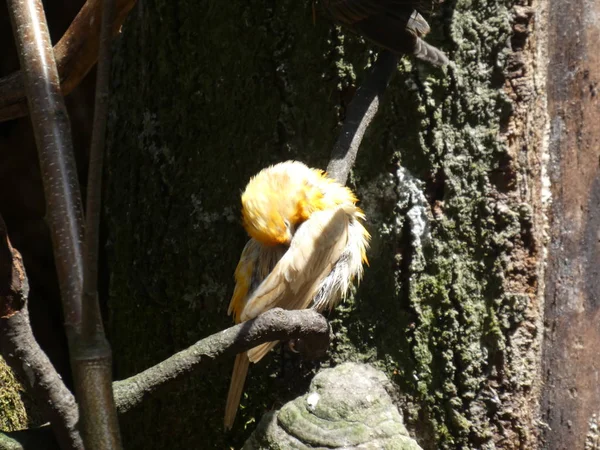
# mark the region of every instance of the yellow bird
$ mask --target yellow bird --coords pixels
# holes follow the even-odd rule
[[[251,319],[272,308],[297,309],[313,308],[319,311],[332,308],[346,296],[352,280],[361,278],[370,236],[362,224],[365,218],[364,213],[356,206],[357,198],[350,189],[329,178],[323,171],[310,168],[298,161],[287,161],[264,169],[250,180],[242,196],[242,212],[243,224],[250,237],[242,253],[235,272],[236,284],[228,311],[238,323]],[[236,356],[226,407],[224,422],[226,430],[232,427],[237,411],[250,362],[259,362],[278,342],[269,342]]]

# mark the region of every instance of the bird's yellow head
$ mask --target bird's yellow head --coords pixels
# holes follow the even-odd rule
[[[263,244],[267,245],[288,244],[291,240],[293,233],[292,226],[287,218],[292,212],[292,206],[286,198],[268,199],[277,195],[273,192],[265,192],[257,196],[250,195],[242,198],[243,207],[242,211],[243,223],[244,227],[250,236]]]
[[[314,211],[321,210],[325,208],[323,191],[320,186],[324,177],[321,171],[311,169],[299,162],[289,161],[264,169],[251,179],[242,196],[242,215],[244,227],[250,236],[265,245],[289,244],[297,226],[307,219]]]

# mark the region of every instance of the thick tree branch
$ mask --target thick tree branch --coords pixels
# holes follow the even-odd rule
[[[160,390],[168,387],[190,374],[206,367],[222,356],[232,356],[266,342],[294,339],[310,339],[314,351],[315,345],[323,349],[328,347],[330,335],[328,321],[314,310],[286,310],[275,308],[252,320],[242,323],[198,341],[197,343],[162,362],[130,378],[113,383],[113,387],[116,405],[119,413],[125,413],[138,405],[145,399]],[[14,450],[32,448],[40,449],[53,448],[45,446],[49,436],[43,427],[23,432],[0,434],[0,450]],[[30,447],[20,444],[25,438],[31,441],[38,442],[41,447]]]
[[[47,219],[50,228],[63,305],[65,325],[69,339],[73,338],[74,332],[79,332],[81,321],[82,260],[81,250],[82,210],[72,144],[70,124],[62,95],[50,39],[41,0],[7,0],[26,88],[28,105],[41,167],[47,210]]]
[[[321,348],[327,348],[329,344],[329,326],[327,320],[314,310],[286,310],[275,308],[252,320],[237,325],[201,340],[189,348],[178,353],[157,365],[130,378],[114,383],[115,399],[119,413],[124,413],[136,406],[159,388],[163,388],[188,374],[205,366],[221,356],[234,355],[266,342],[304,338],[318,338]]]
[[[39,157],[47,209],[47,213],[62,300],[66,334],[69,342],[69,350],[74,363],[73,371],[76,388],[79,395],[83,392],[92,396],[98,393],[98,381],[90,375],[96,367],[103,368],[96,361],[105,357],[104,353],[96,351],[100,346],[90,348],[81,342],[83,269],[81,237],[82,231],[82,208],[73,152],[70,124],[60,87],[58,72],[41,0],[8,0],[8,7],[22,70],[32,125]],[[100,417],[99,421],[110,422],[111,414],[101,409],[85,410],[86,424],[91,422],[90,417]],[[95,448],[95,434],[82,435],[86,447]],[[110,395],[111,380],[110,372],[105,370],[109,374],[102,379]],[[73,407],[71,413],[77,415],[77,409]],[[84,402],[80,403],[84,407],[90,406]],[[76,448],[84,448],[80,442]]]
[[[0,310],[4,311],[11,310],[10,317],[0,318],[0,353],[25,384],[25,386],[37,400],[46,419],[50,421],[57,440],[63,449],[82,449],[83,445],[77,428],[78,410],[74,398],[35,339],[30,324],[26,301],[29,288],[21,256],[10,244],[4,222],[0,216]],[[12,307],[18,302],[18,310]],[[4,445],[0,438],[0,449]],[[21,299],[16,302],[10,299]]]
[[[50,361],[38,344],[33,335],[29,319],[28,309],[25,307],[8,319],[0,319],[0,352],[9,365],[19,376],[42,409],[45,418],[50,421],[54,434],[62,449],[84,449],[77,426],[79,417],[77,405],[72,394],[66,387]]]
[[[102,0],[88,0],[84,5],[54,49],[54,53],[60,78],[60,86],[62,94],[66,96],[76,87],[95,64],[98,56],[101,23],[99,19],[102,8]],[[27,102],[22,72],[17,72],[0,79],[0,122],[24,116],[28,114]],[[135,0],[116,0],[116,15],[113,27],[113,34],[117,34],[128,14],[135,4]]]
[[[379,108],[379,100],[385,91],[391,78],[397,67],[398,56],[388,51],[381,51],[378,57],[367,77],[355,94],[348,108],[346,118],[339,136],[334,146],[327,169],[328,175],[344,185],[355,161],[357,153],[367,128],[372,121]]]

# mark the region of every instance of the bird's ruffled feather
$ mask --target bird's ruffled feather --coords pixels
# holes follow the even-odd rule
[[[241,315],[242,322],[251,319],[266,311],[275,307],[280,307],[286,309],[303,309],[309,307],[312,300],[322,280],[329,274],[345,248],[348,238],[348,216],[342,207],[337,209],[316,212],[298,228],[289,249],[264,281],[250,296]]]

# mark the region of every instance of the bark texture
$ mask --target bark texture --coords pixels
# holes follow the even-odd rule
[[[550,118],[549,149],[550,161],[548,173],[552,188],[547,192],[552,197],[550,238],[546,283],[546,305],[545,314],[546,336],[544,348],[544,390],[542,400],[542,418],[546,426],[544,430],[544,449],[580,448],[591,450],[600,448],[599,418],[600,410],[600,386],[598,382],[600,337],[600,177],[600,114],[598,91],[600,80],[600,55],[597,48],[600,37],[600,25],[596,19],[600,14],[600,3],[583,0],[564,2],[549,1],[548,46],[548,110]]]
[[[327,364],[350,360],[371,362],[386,371],[398,389],[398,401],[407,425],[423,449],[535,448],[541,328],[541,250],[543,223],[541,143],[545,137],[543,76],[538,76],[537,42],[531,40],[534,10],[528,0],[446,1],[430,21],[434,30],[430,40],[447,52],[456,65],[440,71],[404,57],[364,140],[350,184],[357,190],[373,236],[369,267],[355,296],[330,316],[336,335]],[[117,379],[128,377],[229,324],[226,312],[233,285],[232,274],[246,239],[239,220],[239,195],[250,176],[272,163],[295,158],[317,167],[325,167],[347,105],[373,56],[370,45],[337,29],[320,14],[313,25],[311,2],[292,0],[213,0],[201,2],[153,0],[139,2],[125,26],[116,50],[109,140],[107,213],[109,230],[110,296],[110,329]],[[305,391],[311,378],[311,365],[272,353],[266,361],[252,368],[233,434],[222,433],[222,418],[232,361],[225,361],[213,371],[190,379],[171,395],[154,398],[123,418],[125,448],[239,448],[264,413]]]

